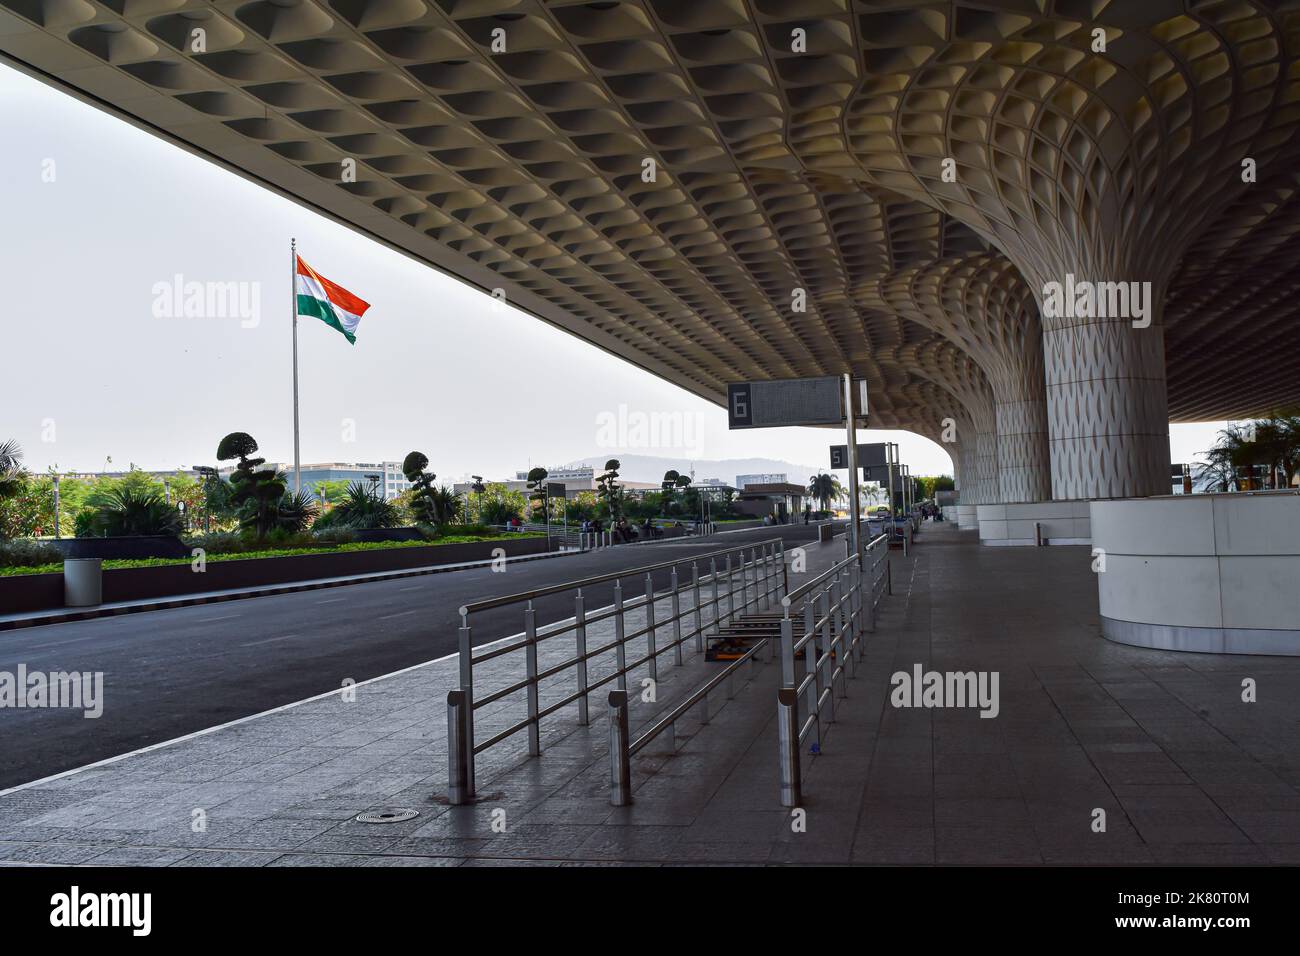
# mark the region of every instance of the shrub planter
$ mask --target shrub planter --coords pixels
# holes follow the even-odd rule
[[[400,570],[491,559],[495,548],[502,548],[508,557],[546,553],[546,538],[504,538],[430,546],[312,554],[271,558],[235,559],[207,562],[205,572],[196,573],[190,564],[106,570],[102,572],[102,602],[111,603],[232,589],[252,588],[324,578]],[[20,613],[64,607],[64,574],[53,573],[0,577],[0,613]]]
[[[47,542],[61,550],[65,558],[129,559],[172,558],[190,558],[191,550],[179,537],[172,535],[139,535],[133,536],[65,538]]]

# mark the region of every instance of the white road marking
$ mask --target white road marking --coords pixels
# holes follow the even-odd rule
[[[249,642],[239,645],[243,647],[251,647],[285,640],[300,636],[294,633],[284,635],[257,641]]]

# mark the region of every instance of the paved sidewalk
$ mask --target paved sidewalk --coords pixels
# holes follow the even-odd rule
[[[330,695],[0,796],[0,860],[16,863],[198,865],[500,865],[856,863],[985,864],[1300,863],[1300,660],[1181,654],[1113,645],[1098,636],[1096,588],[1086,547],[981,549],[973,535],[928,524],[907,559],[892,554],[895,597],[886,599],[864,661],[815,757],[804,756],[806,830],[797,833],[778,801],[774,716],[779,666],[760,663],[732,699],[715,698],[707,725],[694,716],[679,726],[675,750],[633,760],[634,805],[609,807],[604,694],[593,695],[591,727],[579,728],[568,710],[544,725],[542,757],[527,759],[521,734],[479,757],[479,801],[463,808],[446,805],[445,694],[455,681],[454,657],[357,686],[355,703]],[[917,665],[942,670],[998,670],[999,715],[989,720],[968,709],[902,709],[890,705],[890,675]],[[632,704],[634,729],[712,672],[695,656],[683,667],[661,666],[659,705]],[[421,814],[405,823],[370,825],[354,820],[361,810],[409,806]],[[814,572],[843,554],[838,543],[808,548]],[[479,737],[514,717],[503,708],[480,712]],[[1244,677],[1257,681],[1259,703],[1241,702]],[[1098,809],[1105,812],[1105,832],[1095,832]]]

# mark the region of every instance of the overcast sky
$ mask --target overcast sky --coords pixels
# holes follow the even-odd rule
[[[289,237],[312,268],[371,303],[353,345],[319,321],[302,319],[299,330],[302,461],[400,459],[414,447],[426,451],[438,476],[450,480],[472,472],[499,479],[529,466],[624,452],[697,460],[763,456],[821,467],[835,433],[813,429],[727,431],[725,411],[508,306],[495,308],[485,295],[0,64],[0,260],[6,315],[0,371],[0,439],[17,438],[32,470],[104,470],[136,466],[157,469],[211,462],[219,439],[229,431],[249,431],[270,460],[292,460]],[[249,309],[218,316],[169,315],[176,275],[185,283],[239,283]],[[871,430],[861,441],[897,441],[914,474],[952,473],[951,461],[940,446],[908,433]],[[1211,444],[1217,424],[1172,427],[1172,460],[1187,461]],[[637,434],[638,418],[655,414],[667,425],[657,436]]]

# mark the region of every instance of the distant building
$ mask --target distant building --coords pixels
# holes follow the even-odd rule
[[[412,486],[401,471],[401,461],[383,461],[374,463],[352,462],[302,463],[301,468],[301,480],[303,490],[310,493],[316,500],[321,500],[317,488],[321,482],[359,482],[368,487],[374,484],[381,490],[384,500],[392,500]],[[289,477],[289,488],[293,491],[293,462],[275,462],[262,466],[285,471]],[[227,479],[234,470],[233,466],[224,466],[219,473]],[[372,482],[371,476],[378,476],[378,482]]]
[[[737,475],[735,484],[736,488],[743,491],[749,485],[759,485],[782,484],[787,483],[787,475],[783,473],[763,473],[757,474]]]
[[[482,482],[484,486],[497,485],[504,485],[508,491],[518,491],[526,493],[529,491],[527,481],[522,479],[511,480],[507,479],[493,479],[485,478]],[[453,492],[459,495],[466,495],[472,492],[474,483],[468,479],[454,483]]]
[[[803,501],[807,493],[803,485],[782,482],[752,483],[740,491],[738,499],[733,506],[737,512],[755,517],[774,515],[783,523],[797,518],[803,510]]]
[[[589,466],[576,465],[567,467],[548,468],[548,481],[565,484],[568,491],[592,490],[595,486],[595,472],[593,467]],[[527,477],[527,471],[517,471],[515,479],[526,481]]]

